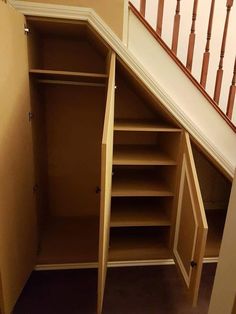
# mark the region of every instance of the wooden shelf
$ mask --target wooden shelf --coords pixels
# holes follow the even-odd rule
[[[143,228],[115,228],[111,230],[110,239],[109,258],[108,256],[109,261],[146,261],[151,260],[166,259],[171,258],[171,255],[167,245],[167,236],[169,232],[169,228],[167,227],[151,228],[153,227]]]
[[[221,209],[219,210],[207,210],[206,213],[208,225],[208,230],[207,241],[206,246],[205,257],[218,257],[219,255],[220,247],[222,239],[224,227],[226,216],[226,211]]]
[[[168,187],[155,172],[151,170],[123,169],[118,169],[114,171],[112,186],[112,196],[120,197],[127,196],[173,196],[173,193]]]
[[[115,120],[114,126],[114,130],[117,131],[132,131],[161,132],[181,132],[181,129],[176,128],[164,123],[159,123],[155,121],[149,120]]]
[[[52,218],[45,225],[43,229],[40,245],[40,252],[38,256],[37,264],[52,264],[75,263],[85,263],[98,262],[98,236],[99,222],[98,218],[80,218],[76,217],[66,218]]]
[[[151,199],[130,198],[126,199],[120,198],[116,198],[112,200],[111,213],[111,222],[110,227],[121,227],[144,226],[170,226],[170,217],[168,217],[167,210],[160,201],[159,203],[155,197],[155,199],[151,198]]]
[[[176,162],[169,157],[168,155],[163,152],[158,151],[157,147],[153,145],[115,145],[114,147],[113,158],[113,164],[116,165],[176,165]]]
[[[43,82],[57,81],[74,82],[92,83],[103,84],[105,83],[108,76],[107,74],[81,72],[61,71],[50,70],[38,69],[31,69],[29,72],[31,76],[32,76]]]

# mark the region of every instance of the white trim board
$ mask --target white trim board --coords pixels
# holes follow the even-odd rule
[[[129,50],[125,45],[104,22],[93,9],[79,7],[54,4],[37,3],[25,1],[8,0],[8,3],[25,15],[30,15],[35,16],[87,21],[112,48],[137,76],[162,103],[165,107],[180,123],[203,148],[207,153],[213,157],[217,164],[227,173],[230,178],[233,178],[234,170],[236,166],[236,136],[232,129],[227,124],[216,111],[213,107],[212,110],[214,119],[217,119],[216,126],[218,122],[224,127],[225,132],[222,132],[222,137],[224,137],[224,141],[221,141],[222,146],[215,142],[214,137],[206,133],[192,118],[177,101],[175,102],[173,97],[168,93],[159,82],[159,80],[151,74],[144,62],[141,62],[139,57],[136,53],[135,49],[131,49],[130,45],[131,39],[131,26],[128,27],[128,42]],[[224,149],[224,142],[235,143],[235,146],[231,144],[231,150]],[[140,29],[143,33],[145,32],[140,25]],[[134,18],[130,13],[129,18]],[[141,36],[136,36],[137,40]],[[209,103],[207,105],[211,106]]]
[[[34,269],[35,271],[56,270],[80,269],[96,269],[98,268],[98,264],[99,263],[96,262],[92,263],[78,263],[46,264],[37,264]],[[136,261],[119,261],[111,262],[113,261],[108,262],[108,267],[110,268],[121,267],[142,266],[154,266],[171,265],[175,265],[175,261],[171,258],[169,259],[152,260]],[[210,258],[204,258],[203,261],[205,263],[218,263],[218,257],[214,257]]]

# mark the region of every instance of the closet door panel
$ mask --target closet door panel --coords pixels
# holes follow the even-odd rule
[[[175,261],[182,275],[188,289],[193,305],[195,305],[197,301],[200,281],[207,234],[207,223],[197,176],[190,143],[189,135],[186,133],[183,137],[182,166],[180,180],[178,200],[177,211],[175,236],[173,250]]]
[[[30,103],[28,72],[27,41],[27,37],[24,33],[24,17],[8,5],[0,1],[0,36],[1,40],[0,51],[0,143],[1,150],[0,157],[0,180],[1,184],[0,193],[0,279],[1,313],[7,314],[11,312],[35,264],[36,250],[37,246],[36,229],[35,197],[33,192],[34,180],[34,174],[32,140],[31,122],[29,121]]]
[[[111,54],[108,58],[108,67],[109,75],[106,108],[104,124],[102,144],[102,156],[101,179],[101,193],[100,216],[100,225],[99,248],[99,260],[98,283],[98,313],[100,314],[102,311],[103,299],[105,286],[107,266],[108,255],[109,239],[110,221],[111,199],[112,173],[113,145],[114,114],[115,85],[115,62],[116,58],[115,53],[111,53]]]

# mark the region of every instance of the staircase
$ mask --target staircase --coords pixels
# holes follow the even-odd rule
[[[169,54],[180,66],[185,73],[195,84],[198,89],[206,96],[213,106],[218,107],[235,126],[236,120],[236,112],[234,113],[236,70],[235,49],[234,51],[235,39],[231,35],[234,31],[236,24],[235,20],[236,14],[236,10],[233,6],[234,1],[223,1],[219,3],[214,0],[204,1],[193,0],[188,2],[163,0],[142,0],[139,2],[134,0],[130,2],[130,8],[135,15],[139,18],[155,37],[159,43],[161,43]]]
[[[141,7],[141,14],[130,2],[129,7],[128,30],[128,37],[127,46],[134,59],[137,63],[142,74],[142,79],[147,81],[149,87],[174,117],[185,127],[195,140],[226,175],[230,173],[232,179],[235,166],[236,155],[235,144],[235,133],[236,127],[227,115],[191,73],[190,68],[184,65],[162,39],[156,30],[154,30],[144,18],[144,6]],[[234,75],[229,97],[231,103],[234,99],[235,81],[235,75]],[[215,85],[219,85],[218,79]]]

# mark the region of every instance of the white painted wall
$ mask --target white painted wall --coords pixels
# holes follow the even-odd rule
[[[234,132],[214,108],[203,95],[195,86],[175,62],[159,44],[142,23],[138,20],[131,10],[129,13],[128,40],[128,50],[132,53],[133,57],[139,61],[140,65],[153,79],[161,93],[166,96],[167,103],[163,102],[166,107],[198,141],[228,173],[232,176],[236,165],[236,137]]]
[[[212,97],[214,93],[216,74],[220,58],[220,51],[226,12],[226,0],[215,0],[215,7],[210,51],[211,55],[209,69],[208,79],[206,89]],[[231,10],[227,41],[224,62],[224,72],[220,102],[220,106],[225,113],[226,111],[229,88],[231,84],[233,73],[234,60],[236,53],[236,2]],[[199,0],[196,24],[196,38],[195,49],[192,72],[199,82],[200,80],[202,59],[205,47],[211,0]],[[192,16],[193,0],[181,0],[181,19],[179,41],[179,45],[177,54],[180,60],[186,65],[188,42],[188,37],[190,32]],[[162,37],[167,44],[171,47],[174,17],[176,5],[176,0],[165,0],[165,4],[163,22],[163,30]],[[146,19],[155,30],[156,25],[158,0],[146,0]],[[140,0],[131,0],[138,10],[140,5]],[[233,121],[236,125],[236,99],[233,117]]]

